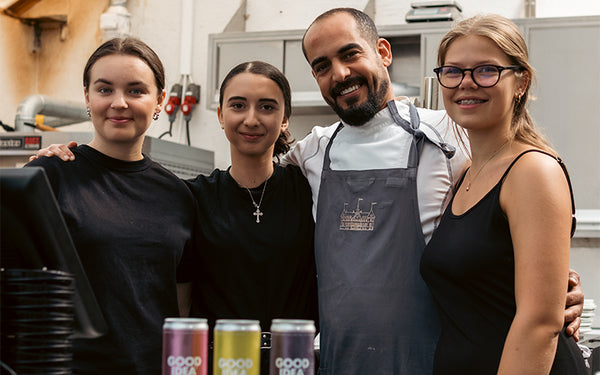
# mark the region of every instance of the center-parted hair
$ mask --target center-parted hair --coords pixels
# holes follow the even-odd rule
[[[137,57],[146,63],[153,73],[159,96],[165,87],[165,76],[164,67],[158,55],[145,43],[137,38],[126,37],[124,38],[115,38],[108,41],[99,46],[92,54],[89,58],[85,66],[83,74],[83,86],[88,91],[90,83],[90,71],[94,64],[102,57],[113,55],[127,55]]]
[[[291,91],[289,83],[284,74],[276,67],[268,63],[261,61],[251,61],[239,64],[230,70],[221,84],[219,95],[219,105],[222,109],[225,90],[232,78],[242,73],[250,73],[264,76],[275,82],[280,89],[282,93],[284,101],[284,116],[289,120],[292,111],[291,98]],[[275,144],[273,155],[278,158],[290,150],[290,144],[294,141],[287,129],[281,132]]]

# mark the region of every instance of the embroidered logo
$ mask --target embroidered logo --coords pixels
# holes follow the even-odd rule
[[[377,204],[377,202],[372,202],[369,211],[367,212],[362,211],[360,207],[360,203],[363,199],[358,197],[356,208],[355,210],[348,210],[348,203],[344,203],[344,208],[340,216],[340,230],[357,231],[373,231],[374,229],[375,215],[373,211],[373,206]]]

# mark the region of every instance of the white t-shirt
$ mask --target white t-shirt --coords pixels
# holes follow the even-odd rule
[[[467,157],[462,147],[458,147],[458,141],[450,120],[445,111],[436,111],[418,108],[421,123],[420,128],[428,137],[439,142],[441,137],[444,142],[457,148],[453,159],[448,159],[436,146],[429,142],[425,142],[419,164],[417,175],[418,200],[422,226],[426,241],[429,240],[450,197],[451,188],[464,169]],[[403,168],[407,166],[412,135],[396,124],[387,108],[379,112],[369,121],[361,126],[353,126],[345,124],[336,137],[330,149],[331,170],[358,170]],[[327,127],[314,127],[311,133],[293,147],[282,159],[282,164],[294,164],[299,166],[308,180],[312,190],[313,202],[313,214],[316,219],[319,188],[326,147],[339,122]],[[395,100],[400,117],[410,122],[409,107],[409,99]]]

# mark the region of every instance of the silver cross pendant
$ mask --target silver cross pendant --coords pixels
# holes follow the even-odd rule
[[[256,223],[260,223],[260,216],[264,215],[263,214],[260,210],[259,207],[256,207],[256,211],[252,214],[255,216],[256,216]]]

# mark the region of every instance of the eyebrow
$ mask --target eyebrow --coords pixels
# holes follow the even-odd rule
[[[106,79],[100,78],[93,82],[93,84],[103,83],[104,84],[111,85],[114,83]],[[134,86],[141,85],[145,85],[147,84],[141,81],[135,81],[127,83],[127,86]]]
[[[347,51],[352,49],[359,48],[360,50],[361,46],[359,44],[355,43],[351,43],[346,45],[345,45],[339,49],[336,53],[336,55],[340,55]],[[328,59],[326,58],[328,57],[322,56],[314,59],[310,64],[313,69],[315,65],[316,65]]]
[[[232,96],[226,101],[229,102],[239,100],[247,101],[247,98],[242,96]],[[259,102],[270,102],[275,104],[279,104],[277,100],[270,98],[261,98],[260,97]]]

